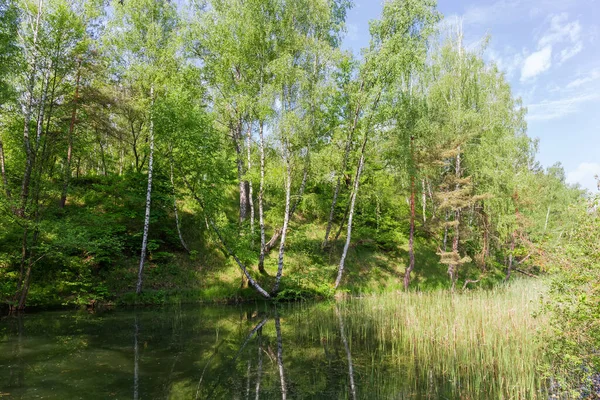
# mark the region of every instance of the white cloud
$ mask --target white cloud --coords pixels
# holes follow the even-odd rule
[[[568,22],[568,14],[562,12],[561,14],[550,16],[550,28],[539,40],[538,44],[540,47],[565,42],[577,43],[580,39],[581,31],[581,26],[579,21]]]
[[[557,55],[560,65],[583,50],[583,42],[581,38],[581,33],[582,29],[578,20],[569,22],[569,18],[567,13],[563,13],[550,16],[550,27],[538,41],[538,47],[563,45],[565,46]]]
[[[600,68],[597,68],[592,70],[586,75],[576,79],[567,84],[566,88],[569,89],[573,89],[581,86],[587,83],[600,79]]]
[[[596,175],[600,175],[600,164],[598,163],[582,162],[575,170],[568,172],[566,179],[568,183],[575,184],[580,184],[584,188],[594,192],[598,191],[598,186],[595,177]]]
[[[517,21],[537,16],[542,10],[555,13],[569,9],[578,0],[498,0],[487,4],[468,7],[463,16],[466,24],[482,25],[486,26],[492,24],[513,24]]]
[[[536,104],[527,105],[528,111],[527,120],[532,121],[540,121],[556,119],[578,112],[581,105],[588,102],[600,99],[600,93],[587,93],[556,100],[545,100]]]
[[[526,58],[521,71],[521,81],[525,81],[530,79],[549,69],[551,67],[552,63],[551,59],[552,55],[552,46],[546,46],[540,50],[531,54]]]
[[[582,28],[578,20],[569,22],[569,17],[567,13],[560,13],[549,17],[550,26],[538,40],[537,45],[538,50],[530,55],[526,58],[521,71],[521,82],[526,81],[548,70],[552,65],[552,57],[553,51],[557,47],[562,47],[561,51],[554,51],[556,55],[555,58],[559,65],[578,54],[583,50],[583,43],[581,37]]]
[[[583,50],[583,46],[582,42],[577,42],[576,44],[570,47],[568,47],[562,50],[560,54],[560,64],[564,63],[566,61],[576,55]]]
[[[514,74],[521,66],[525,57],[522,53],[516,52],[511,46],[507,46],[501,51],[497,50],[490,46],[487,51],[487,55],[491,61],[495,63],[500,71],[504,71],[510,79]]]

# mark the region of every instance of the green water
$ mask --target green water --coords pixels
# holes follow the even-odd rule
[[[493,393],[494,377],[487,384],[484,378],[477,392],[468,393],[456,378],[440,369],[427,368],[411,350],[401,351],[393,343],[382,343],[376,334],[369,334],[368,318],[350,321],[348,315],[334,303],[309,305],[288,305],[276,309],[268,305],[236,306],[204,306],[96,312],[48,312],[3,318],[0,322],[0,399],[282,399],[311,399],[502,398],[502,393]]]

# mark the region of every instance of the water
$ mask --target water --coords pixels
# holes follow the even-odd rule
[[[287,305],[276,308],[265,304],[246,306],[200,306],[95,312],[47,312],[0,319],[0,399],[314,399],[384,399],[503,398],[503,393],[496,387],[502,387],[488,371],[478,371],[484,378],[473,379],[441,368],[434,368],[412,349],[392,340],[385,343],[369,318],[359,319],[346,312],[346,308],[333,302],[308,305]],[[466,381],[482,383],[474,388],[465,387]]]

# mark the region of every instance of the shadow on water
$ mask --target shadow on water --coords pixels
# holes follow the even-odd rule
[[[192,307],[82,313],[52,312],[11,317],[0,321],[0,370],[5,371],[0,380],[0,398],[23,399],[37,398],[56,399],[290,399],[457,398],[462,397],[479,398],[480,393],[490,393],[491,398],[501,398],[494,381],[482,376],[480,388],[470,393],[458,383],[448,383],[449,376],[434,376],[431,369],[418,367],[420,362],[409,349],[400,358],[393,342],[386,342],[370,333],[369,319],[351,320],[342,303],[274,306],[266,305],[234,307]],[[405,370],[418,372],[406,375]]]

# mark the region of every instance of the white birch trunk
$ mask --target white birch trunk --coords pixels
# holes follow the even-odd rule
[[[326,230],[325,238],[322,247],[324,248],[328,246],[329,237],[332,226],[335,209],[340,189],[341,182],[341,178],[345,171],[347,167],[348,160],[351,148],[353,134],[358,124],[358,120],[360,111],[360,103],[356,109],[354,117],[353,124],[350,130],[347,138],[342,166],[340,173],[337,180],[329,216],[328,223]],[[361,91],[363,86],[361,85]]]
[[[250,212],[250,221],[251,233],[254,237],[254,230],[255,214],[253,200],[253,186],[250,178],[248,181],[248,192]],[[251,170],[252,165],[251,160],[251,124],[247,133],[246,148],[247,146],[247,169],[246,173],[248,174]]]
[[[176,227],[179,239],[182,246],[186,251],[187,253],[191,253],[189,249],[183,238],[180,226],[180,222],[179,220],[177,202],[175,186],[174,181],[173,164],[173,160],[171,158],[170,173],[170,179],[172,187],[173,199],[173,204]]]
[[[259,128],[259,136],[260,166],[260,183],[258,200],[259,210],[260,239],[261,241],[260,248],[259,263],[258,267],[260,272],[265,272],[264,267],[265,249],[266,241],[265,234],[264,213],[263,204],[264,188],[265,166],[264,143],[264,122],[261,121]]]
[[[154,132],[153,110],[154,100],[154,87],[151,85],[150,93],[151,99],[150,122],[150,135],[149,139],[150,143],[148,169],[148,178],[146,198],[146,206],[144,224],[143,233],[143,237],[138,276],[136,291],[137,295],[141,293],[143,280],[143,272],[146,255],[149,229],[151,205],[152,179],[153,171]]]
[[[7,177],[6,169],[5,164],[5,159],[3,143],[1,139],[0,140],[0,167],[4,189],[7,199],[10,200],[11,198],[11,193]]]
[[[38,54],[36,49],[39,27],[43,5],[43,0],[39,0],[35,26],[33,34],[33,42],[31,47],[32,51],[31,68],[27,90],[27,100],[24,109],[24,142],[26,153],[26,163],[22,182],[21,195],[21,207],[18,213],[23,217],[29,192],[29,186],[34,159],[35,155],[31,147],[30,136],[30,125],[33,107],[34,90],[37,71]]]
[[[424,177],[421,181],[422,185],[422,197],[421,202],[422,200],[423,223],[425,224],[427,219],[426,214],[426,199],[427,199],[426,195],[425,182]]]
[[[291,170],[289,150],[288,147],[289,145],[284,138],[282,145],[283,147],[283,152],[284,162],[286,166],[285,189],[286,194],[284,219],[281,236],[280,243],[278,261],[278,269],[272,293],[276,293],[278,292],[283,269],[284,262],[285,242],[290,216],[291,190]]]
[[[353,217],[355,202],[359,187],[359,183],[364,163],[364,151],[360,158],[351,198],[349,214],[347,228],[347,235],[345,244],[339,266],[337,276],[334,287],[337,289],[341,282],[342,277],[345,266],[345,261],[351,240],[352,226]]]

